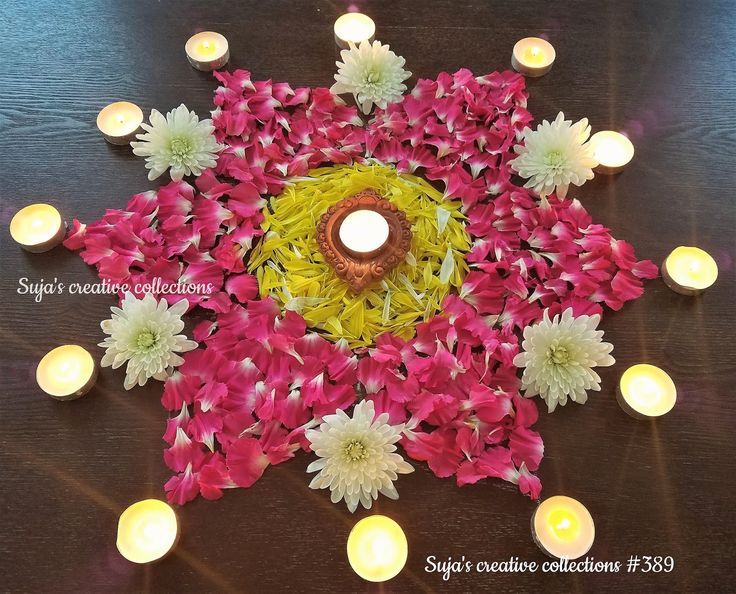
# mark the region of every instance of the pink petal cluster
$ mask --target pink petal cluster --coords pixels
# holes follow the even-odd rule
[[[263,193],[279,193],[287,177],[305,175],[309,169],[325,163],[348,163],[370,157],[386,163],[394,163],[400,171],[411,172],[424,168],[428,179],[443,181],[448,197],[461,198],[466,209],[489,194],[498,194],[508,186],[512,174],[507,162],[514,157],[513,146],[533,117],[526,109],[527,99],[523,76],[508,71],[475,77],[467,68],[453,74],[441,72],[436,80],[420,79],[413,90],[399,103],[389,104],[385,110],[377,109],[374,117],[365,128],[356,108],[345,103],[326,88],[292,88],[288,84],[252,80],[247,70],[214,73],[222,85],[215,92],[216,108],[212,115],[218,141],[227,145],[218,161],[216,172],[243,182],[251,182]]]
[[[520,396],[517,369],[513,364],[521,328],[539,319],[546,307],[554,314],[572,306],[575,314],[601,313],[603,303],[614,310],[643,293],[643,279],[656,277],[657,269],[650,261],[637,261],[632,247],[593,222],[578,201],[553,196],[541,202],[512,183],[508,162],[521,131],[531,120],[522,76],[507,71],[478,77],[463,68],[454,74],[442,73],[434,80],[422,79],[402,101],[377,112],[366,128],[354,109],[324,88],[292,88],[288,84],[252,80],[248,71],[218,72],[213,117],[217,139],[226,145],[215,170],[207,171],[192,186],[181,181],[132,197],[125,209],[107,211],[99,221],[85,225],[76,221],[64,245],[78,251],[110,285],[125,285],[136,294],[151,292],[175,302],[183,296],[210,313],[192,332],[201,347],[186,354],[184,363],[165,384],[162,403],[173,415],[166,423],[164,460],[175,474],[165,485],[169,501],[182,504],[197,496],[218,499],[225,488],[252,486],[269,466],[292,458],[299,449],[309,450],[303,432],[323,416],[354,405],[359,393],[374,401],[377,414],[388,412],[392,423],[408,424],[402,444],[409,457],[426,462],[438,477],[454,476],[459,486],[492,476],[510,482],[534,499],[542,488],[535,474],[543,454],[542,438],[531,428],[537,418],[535,403]],[[280,192],[289,177],[305,175],[311,168],[328,163],[346,163],[371,157],[445,183],[447,197],[462,200],[474,242],[467,259],[471,267],[459,294],[446,297],[442,314],[419,326],[409,342],[390,335],[379,336],[375,348],[354,353],[343,342],[333,343],[308,330],[302,317],[293,312],[282,312],[271,299],[259,299],[256,278],[245,272],[245,258],[261,231],[266,196]],[[158,292],[159,284],[192,283],[210,286],[208,293]]]
[[[416,336],[407,342],[389,334],[380,336],[374,349],[358,362],[358,378],[367,397],[375,402],[376,413],[388,412],[392,423],[406,423],[409,429],[401,444],[411,458],[425,462],[438,477],[456,476],[458,485],[473,483],[485,477],[495,477],[517,484],[521,492],[536,500],[541,490],[541,483],[531,472],[537,470],[543,454],[542,438],[530,427],[538,420],[535,403],[519,396],[517,370],[512,361],[519,349],[517,336],[509,330],[492,327],[491,320],[452,294],[445,301],[442,315],[418,326]]]
[[[546,307],[552,316],[572,306],[575,315],[602,313],[602,303],[617,311],[627,301],[637,298],[643,293],[643,279],[656,278],[658,269],[651,261],[638,261],[630,244],[612,237],[605,227],[593,223],[591,217],[576,199],[561,200],[554,195],[540,202],[523,188],[511,187],[491,201],[477,204],[469,209],[467,230],[475,240],[467,258],[471,265],[460,292],[461,297],[482,314],[498,316],[497,321],[503,327],[520,329],[540,319]]]
[[[365,129],[356,108],[347,106],[344,101],[325,88],[292,88],[288,83],[267,81],[252,81],[249,71],[237,70],[232,73],[224,71],[214,73],[221,85],[215,92],[215,109],[212,115],[217,140],[227,146],[219,156],[216,172],[244,183],[250,183],[261,193],[279,194],[287,177],[303,176],[311,169],[325,163],[351,163],[365,153]]]
[[[196,181],[196,188],[182,181],[169,183],[156,192],[150,191],[135,195],[122,210],[107,210],[100,220],[84,226],[75,219],[64,245],[70,249],[79,250],[85,262],[96,267],[100,278],[112,286],[127,285],[128,289],[139,297],[147,291],[174,303],[185,297],[190,303],[219,313],[228,311],[233,304],[231,296],[242,303],[257,296],[257,283],[255,277],[245,272],[244,258],[256,238],[261,235],[262,209],[266,202],[250,183],[226,183],[217,179],[212,171],[208,169]],[[199,285],[198,291],[179,290],[178,285]]]
[[[527,100],[523,76],[509,71],[476,77],[470,70],[460,69],[455,74],[441,73],[436,80],[420,79],[413,90],[399,103],[391,104],[384,110],[379,109],[367,129],[367,146],[369,154],[381,161],[395,163],[400,171],[413,172],[419,167],[424,168],[427,179],[443,181],[447,196],[461,199],[466,210],[489,194],[497,195],[507,187],[512,174],[507,162],[514,157],[512,148],[523,130],[533,119],[526,108]]]
[[[313,419],[351,406],[356,400],[355,387],[358,358],[345,344],[329,342],[315,333],[307,333],[304,318],[292,312],[281,313],[278,305],[271,298],[248,302],[245,307],[234,305],[227,313],[218,314],[216,323],[205,322],[200,335],[203,346],[186,354],[185,361],[165,384],[162,405],[176,415],[169,419],[164,437],[170,446],[164,453],[165,462],[176,474],[164,485],[170,502],[182,504],[201,494],[208,499],[220,498],[223,488],[252,486],[268,466],[289,460],[300,449],[309,450],[303,431],[314,424]]]

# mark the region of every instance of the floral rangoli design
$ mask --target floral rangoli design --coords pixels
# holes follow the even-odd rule
[[[616,310],[643,293],[643,280],[658,274],[652,262],[636,260],[633,248],[594,222],[578,200],[550,194],[541,200],[515,181],[509,163],[524,128],[531,122],[523,76],[509,71],[478,76],[464,69],[421,80],[401,99],[365,118],[326,88],[294,88],[285,83],[252,80],[248,71],[218,72],[213,119],[216,140],[225,146],[216,164],[191,185],[181,180],[133,197],[124,210],[108,210],[100,220],[84,226],[77,221],[65,244],[97,268],[100,278],[113,283],[170,282],[207,284],[209,294],[160,294],[172,305],[184,298],[208,315],[193,331],[198,345],[165,383],[161,404],[172,414],[166,424],[164,460],[174,474],[165,486],[169,501],[182,504],[200,495],[215,500],[228,488],[252,486],[269,466],[284,462],[311,448],[306,436],[327,417],[367,400],[383,421],[402,428],[399,444],[410,459],[425,462],[438,477],[454,476],[459,486],[493,476],[517,485],[520,491],[536,500],[542,487],[535,473],[543,457],[542,439],[534,429],[538,405],[520,394],[520,375],[513,359],[519,354],[521,333],[529,324],[570,309],[575,316],[602,314],[604,306]],[[365,290],[353,293],[325,260],[316,242],[319,219],[335,203],[366,188],[376,189],[404,213],[412,228],[412,245],[403,262]]]

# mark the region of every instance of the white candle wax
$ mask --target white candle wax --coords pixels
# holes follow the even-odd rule
[[[512,66],[516,71],[529,77],[539,77],[544,75],[551,69],[556,57],[556,53],[554,47],[546,40],[536,37],[528,37],[518,41],[514,46],[511,60]]]
[[[365,580],[373,582],[383,582],[395,577],[402,569],[406,562],[408,554],[408,545],[406,537],[398,523],[388,517],[380,515],[373,515],[360,520],[352,529],[348,538],[347,547],[347,553],[349,562],[354,571]]]
[[[9,228],[11,237],[27,251],[37,253],[48,251],[60,243],[64,237],[66,227],[58,210],[51,205],[39,203],[27,206],[18,211],[11,220]]]
[[[143,122],[143,113],[140,107],[130,102],[124,101],[119,101],[108,105],[100,111],[97,117],[97,126],[107,141],[112,144],[117,145],[125,145],[135,138],[135,134],[139,131],[141,123]]]
[[[590,550],[595,538],[595,528],[593,519],[586,507],[577,500],[564,496],[554,496],[543,501],[537,508],[532,519],[532,532],[533,538],[542,551],[553,557],[561,558],[576,559],[584,555]]]
[[[350,251],[362,254],[374,252],[385,244],[389,236],[389,226],[387,220],[378,212],[366,209],[362,209],[349,213],[342,222],[339,228],[339,238],[343,245]]]
[[[219,33],[210,31],[205,31],[196,34],[189,38],[185,45],[185,50],[190,64],[196,69],[203,71],[209,71],[221,68],[229,61],[229,45],[227,39]]]
[[[610,131],[601,131],[592,135],[589,141],[593,148],[595,160],[600,164],[594,168],[594,172],[606,174],[615,174],[621,172],[634,156],[635,149],[629,138],[618,132]]]
[[[119,519],[116,545],[122,556],[134,563],[148,563],[164,557],[175,545],[179,535],[177,518],[173,509],[165,502],[155,499],[147,499],[131,505],[122,513]]]
[[[80,346],[76,345],[63,345],[50,351],[42,358],[37,367],[36,376],[37,382],[43,391],[55,398],[61,400],[70,400],[80,397],[90,390],[94,384],[97,376],[97,366],[89,352]]]
[[[334,24],[334,30],[335,40],[338,46],[344,49],[349,47],[350,41],[358,46],[362,40],[372,41],[375,34],[375,23],[371,18],[361,13],[354,12],[344,14],[337,19]]]
[[[678,293],[691,296],[698,295],[715,283],[718,276],[718,268],[717,264],[710,254],[696,247],[679,246],[670,253],[663,263],[661,269],[663,279],[669,288]]]
[[[663,370],[655,366],[647,364],[637,364],[627,369],[621,377],[617,393],[618,400],[624,411],[636,418],[651,418],[661,416],[671,411],[676,402],[677,394],[676,388],[670,376]]]

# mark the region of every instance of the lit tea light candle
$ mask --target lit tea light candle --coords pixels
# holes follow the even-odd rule
[[[361,41],[366,40],[372,42],[374,38],[375,30],[375,23],[371,18],[364,14],[356,12],[344,14],[337,19],[334,24],[334,30],[335,40],[338,46],[344,49],[349,47],[350,42],[359,45]]]
[[[97,376],[97,366],[89,352],[80,346],[76,345],[63,345],[48,352],[39,362],[36,372],[37,383],[44,392],[59,400],[70,400],[80,397],[89,391],[95,383]]]
[[[536,510],[532,519],[532,533],[534,540],[541,550],[550,556],[560,558],[576,559],[586,554],[590,549],[595,539],[595,528],[593,519],[586,507],[578,501],[572,498],[564,496],[553,496],[540,503]]]
[[[647,364],[637,364],[627,369],[622,375],[617,392],[617,399],[624,411],[636,418],[651,418],[661,416],[669,412],[674,407],[677,397],[676,387],[670,376],[663,369]]]
[[[547,41],[543,39],[535,37],[529,37],[520,40],[514,45],[511,62],[514,70],[529,77],[540,77],[550,71],[554,62],[556,55],[554,47]]]
[[[227,39],[222,35],[218,33],[210,31],[205,31],[196,34],[189,38],[185,45],[185,50],[190,64],[196,69],[203,71],[209,71],[221,68],[229,61],[229,45]]]
[[[135,138],[136,133],[138,132],[143,121],[143,113],[140,107],[131,102],[123,101],[119,101],[110,104],[103,108],[98,114],[96,123],[104,138],[110,143],[116,145],[125,145]]]
[[[51,205],[39,203],[27,206],[18,211],[11,220],[9,228],[11,237],[27,251],[37,253],[48,251],[60,243],[64,238],[66,227],[58,210]]]
[[[164,557],[175,545],[179,534],[177,518],[173,509],[165,502],[155,499],[146,499],[133,504],[122,513],[119,519],[116,545],[122,556],[134,563],[148,563]]]
[[[339,226],[339,239],[347,249],[358,254],[367,254],[376,251],[385,244],[389,236],[389,226],[387,220],[378,212],[366,209],[361,209],[348,214]]]
[[[673,291],[686,295],[698,295],[715,283],[718,275],[718,267],[712,256],[703,250],[696,247],[681,246],[674,249],[667,257],[663,263],[661,269],[663,280]]]
[[[394,520],[382,515],[373,515],[360,520],[352,529],[348,538],[347,547],[347,553],[349,562],[354,571],[365,580],[373,582],[383,582],[395,577],[402,569],[406,562],[408,554],[408,546],[406,537],[402,529]]]
[[[593,148],[595,160],[600,164],[594,168],[594,172],[606,174],[615,174],[621,172],[624,168],[632,159],[635,151],[632,142],[623,134],[613,131],[601,131],[592,135],[589,141]]]

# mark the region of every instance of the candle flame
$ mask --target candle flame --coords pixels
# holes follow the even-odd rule
[[[628,137],[622,133],[610,130],[596,132],[589,140],[590,145],[593,147],[595,159],[603,166],[612,167],[622,167],[628,163],[633,157],[634,153],[634,147]]]
[[[58,379],[66,382],[74,380],[81,372],[81,366],[77,360],[69,359],[63,359],[58,366]]]
[[[351,566],[356,573],[368,581],[381,582],[390,579],[400,572],[406,562],[407,554],[407,544],[405,535],[399,526],[392,520],[383,516],[370,516],[358,522],[351,532],[347,544],[348,559]]]
[[[523,51],[523,60],[529,65],[541,65],[545,62],[547,55],[543,46],[535,44],[536,45],[527,45]]]
[[[149,499],[135,503],[126,509],[121,515],[118,522],[117,548],[126,559],[136,563],[147,563],[163,557],[175,544],[178,530],[176,516],[172,508],[162,501]]]
[[[210,40],[203,40],[199,46],[199,50],[202,54],[210,56],[216,52],[217,48],[216,44]]]
[[[557,509],[552,512],[549,517],[550,525],[555,535],[561,540],[566,541],[570,541],[577,537],[579,531],[579,527],[577,519],[573,511],[568,509]]]
[[[665,261],[665,265],[667,272],[674,282],[680,285],[694,289],[704,289],[709,287],[717,280],[718,272],[718,267],[713,257],[701,249],[694,247],[680,246],[671,252]]]
[[[53,396],[60,397],[68,397],[87,385],[94,375],[95,363],[88,351],[77,345],[63,345],[47,353],[39,363],[36,375],[37,382],[44,391]]]
[[[165,527],[158,521],[152,519],[145,522],[141,530],[141,534],[146,544],[156,544],[161,538],[165,536]]]
[[[627,369],[621,377],[619,385],[620,395],[627,406],[623,409],[631,408],[637,413],[650,417],[660,416],[670,411],[675,404],[677,397],[677,390],[671,378],[664,370],[649,364],[637,364]]]
[[[649,403],[653,403],[660,398],[661,393],[659,385],[652,377],[643,376],[636,379],[632,386],[632,393],[636,396],[638,401],[645,401]]]
[[[346,42],[351,41],[357,44],[364,40],[370,39],[375,34],[375,23],[368,16],[358,12],[351,11],[339,17],[335,22],[334,27],[335,36],[340,39]]]

